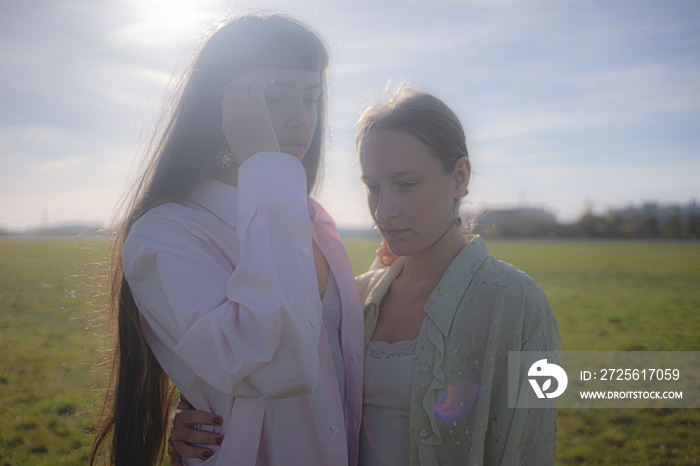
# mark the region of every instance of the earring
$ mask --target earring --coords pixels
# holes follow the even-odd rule
[[[455,224],[459,227],[461,227],[462,223],[462,218],[458,216],[455,219]]]
[[[226,168],[231,166],[235,161],[235,160],[231,151],[227,149],[222,149],[218,154],[216,158],[217,164],[220,168]]]
[[[465,188],[465,193],[463,197],[466,197],[467,196],[469,192],[468,187],[466,190]]]

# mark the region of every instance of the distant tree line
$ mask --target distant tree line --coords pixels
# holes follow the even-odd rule
[[[107,234],[103,226],[99,226],[76,224],[72,224],[68,225],[61,225],[49,227],[35,227],[20,231],[14,231],[1,227],[0,228],[0,237],[5,236],[85,236],[103,235]]]
[[[596,214],[590,204],[581,216],[571,223],[559,223],[551,212],[538,208],[500,209],[482,212],[476,220],[475,232],[485,236],[500,237],[572,237],[595,238],[658,238],[681,239],[700,239],[700,208],[695,201],[685,205],[660,206],[656,203],[646,203],[641,206],[610,210],[603,214]]]
[[[603,214],[596,214],[589,204],[579,218],[570,223],[559,223],[554,214],[543,208],[524,207],[509,209],[493,209],[482,212],[472,219],[469,225],[474,232],[489,237],[513,237],[612,238],[658,238],[681,239],[700,239],[700,206],[694,200],[686,205],[673,205],[661,206],[656,203],[645,203],[638,207],[631,206],[626,208],[610,210]],[[17,232],[0,227],[0,236],[14,235],[61,236],[87,236],[109,234],[100,226],[92,226],[75,224],[50,227],[40,227]],[[367,237],[379,240],[380,236],[377,230],[363,229],[340,229],[342,237]]]

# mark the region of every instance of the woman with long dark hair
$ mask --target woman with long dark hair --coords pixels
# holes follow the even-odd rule
[[[195,408],[220,414],[210,429],[219,445],[201,455],[207,464],[356,464],[361,411],[362,321],[359,299],[348,259],[330,216],[310,196],[319,172],[325,122],[325,71],[329,60],[325,43],[307,27],[285,16],[244,15],[224,24],[209,38],[184,79],[178,101],[161,136],[152,144],[152,160],[135,188],[129,208],[115,238],[111,308],[117,319],[117,336],[110,387],[89,463],[98,461],[103,444],[108,446],[110,465],[153,465],[162,460],[172,397],[171,381]]]

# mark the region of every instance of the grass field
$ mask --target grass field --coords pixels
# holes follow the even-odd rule
[[[85,464],[90,441],[90,424],[101,403],[100,389],[105,385],[104,375],[92,372],[99,359],[95,349],[103,343],[92,324],[102,300],[91,282],[99,271],[100,250],[95,240],[67,238],[50,239],[0,238],[0,435],[0,465]],[[685,243],[487,240],[492,255],[513,264],[529,273],[546,291],[560,325],[564,351],[625,350],[700,351],[700,243]],[[559,409],[558,464],[618,464],[637,465],[696,464],[700,461],[700,409]],[[376,241],[347,242],[355,273],[363,272],[372,260]]]

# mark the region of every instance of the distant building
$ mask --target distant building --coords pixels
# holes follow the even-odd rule
[[[638,207],[633,205],[623,208],[609,210],[605,218],[605,232],[607,236],[657,237],[680,238],[697,238],[700,234],[700,206],[695,199],[685,205],[672,204],[662,205],[655,201],[645,201]]]
[[[558,229],[555,215],[546,209],[534,207],[518,207],[520,208],[498,209],[487,209],[478,215],[475,232],[487,236],[518,237],[518,236],[529,237],[543,237],[555,235]]]

